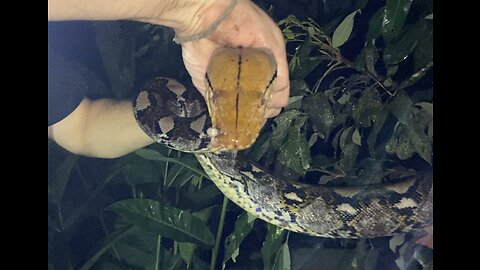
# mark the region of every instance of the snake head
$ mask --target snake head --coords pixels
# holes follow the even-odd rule
[[[206,97],[208,109],[212,120],[212,126],[217,132],[212,140],[212,147],[231,150],[241,150],[247,148],[253,144],[265,122],[265,115],[271,99],[273,86],[277,75],[277,67],[273,56],[269,50],[257,48],[219,48],[212,55],[208,66],[205,80],[207,88]]]

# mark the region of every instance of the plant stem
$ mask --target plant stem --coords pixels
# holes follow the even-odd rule
[[[218,251],[222,234],[223,230],[226,208],[229,200],[225,195],[223,201],[222,205],[221,214],[218,226],[217,232],[214,249],[213,250],[211,259],[210,270],[215,270],[215,267],[217,259]]]
[[[156,258],[155,267],[155,270],[158,270],[160,265],[160,259],[161,243],[161,237],[159,234],[157,237]]]

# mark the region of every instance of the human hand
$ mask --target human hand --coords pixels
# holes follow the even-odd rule
[[[273,54],[277,63],[277,80],[274,87],[270,104],[266,114],[267,118],[273,117],[279,114],[282,107],[286,106],[288,102],[289,92],[289,75],[284,42],[282,32],[272,19],[268,15],[249,0],[238,0],[238,2],[229,15],[220,23],[215,32],[205,38],[197,40],[181,43],[183,58],[186,68],[191,76],[194,85],[205,97],[206,89],[204,80],[207,67],[210,57],[214,50],[221,47],[268,48]],[[196,24],[184,31],[177,31],[177,35],[181,37],[186,36],[204,31],[208,27],[223,14],[230,2],[224,0],[220,1],[214,1],[203,9],[198,11]]]

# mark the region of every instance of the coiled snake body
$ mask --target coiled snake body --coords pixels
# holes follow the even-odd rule
[[[237,159],[234,151],[219,151],[227,149],[234,150],[246,148],[253,143],[263,123],[263,117],[270,98],[270,93],[276,74],[276,67],[270,55],[263,50],[245,49],[223,49],[213,55],[206,77],[208,89],[206,96],[207,104],[196,89],[189,89],[172,79],[166,78],[156,78],[141,91],[134,103],[134,111],[137,121],[145,132],[156,141],[178,150],[194,153],[207,174],[220,190],[232,201],[248,212],[268,222],[292,231],[323,237],[358,238],[386,236],[401,232],[407,232],[433,223],[433,178],[431,172],[422,173],[393,184],[356,188],[334,188],[295,183],[274,176],[254,165]],[[212,141],[212,128],[215,134]]]

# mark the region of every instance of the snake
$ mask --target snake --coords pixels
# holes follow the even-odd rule
[[[422,171],[395,182],[359,187],[338,187],[294,182],[271,173],[247,159],[239,158],[238,152],[253,145],[264,123],[265,114],[270,102],[277,75],[277,67],[273,55],[267,48],[230,48],[224,47],[213,52],[205,74],[205,98],[191,83],[182,84],[172,78],[156,77],[141,88],[133,104],[135,118],[143,131],[155,141],[173,149],[194,154],[208,176],[226,197],[249,213],[269,223],[287,230],[314,236],[333,238],[373,238],[414,231],[433,224],[433,171]]]

